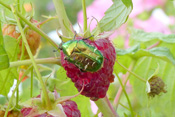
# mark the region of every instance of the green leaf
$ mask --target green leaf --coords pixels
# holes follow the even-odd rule
[[[173,63],[175,66],[175,59],[173,55],[169,49],[165,47],[156,47],[148,50],[146,49],[140,49],[140,47],[141,46],[137,45],[135,46],[134,46],[126,50],[124,50],[116,49],[116,51],[117,55],[122,56],[120,55],[125,55],[129,56],[134,59],[138,59],[145,56],[149,56],[161,59],[168,62]]]
[[[175,66],[169,63],[156,58],[150,57],[145,57],[138,60],[134,67],[133,72],[137,74],[146,80],[154,73],[157,68],[157,63],[160,65],[159,70],[157,74],[156,75],[160,77],[165,82],[166,86],[167,93],[163,93],[158,96],[156,96],[153,98],[148,98],[146,91],[146,84],[135,78],[134,76],[130,75],[130,82],[132,86],[134,94],[135,94],[136,100],[135,100],[138,106],[138,107],[134,109],[139,111],[138,112],[143,116],[160,116],[158,115],[165,116],[173,115],[175,114],[174,110],[175,106],[175,76],[174,72],[175,70]],[[162,111],[165,107],[166,104],[166,111]]]
[[[15,68],[11,68],[7,69],[0,71],[0,94],[5,95],[3,96],[7,96],[10,90],[10,89],[12,86],[14,82],[14,79],[17,79],[18,77],[17,69]]]
[[[140,44],[136,44],[138,45],[133,46],[130,48],[126,50],[120,49],[115,48],[117,49],[115,49],[118,56],[126,55],[127,54],[134,53],[138,51],[139,51],[140,47]]]
[[[145,32],[142,30],[136,29],[132,29],[131,35],[131,39],[135,40],[136,41],[142,42],[146,42],[154,40],[158,40],[168,43],[175,43],[175,34],[166,34],[168,35],[156,32],[151,32],[147,33],[149,32]]]
[[[1,44],[0,47],[0,70],[1,70],[5,69],[9,67],[9,61],[8,56],[5,50]]]
[[[105,16],[100,20],[99,24],[101,32],[114,30],[115,29],[119,27],[124,23],[127,21],[128,17],[132,10],[132,4],[131,0],[114,0],[114,2],[112,6],[105,12]],[[96,28],[92,31],[96,32],[97,30],[97,28]]]
[[[0,94],[5,95],[3,96],[7,96],[14,82],[15,81],[13,80],[18,78],[17,68],[11,68],[7,69],[0,71]],[[16,39],[9,36],[4,36],[4,39],[5,49],[7,53],[7,54],[4,56],[6,56],[3,60],[4,60],[4,62],[9,64],[9,62],[8,58],[9,56],[10,60],[11,61],[17,60],[17,53],[16,51],[18,50],[17,46],[18,44]],[[2,53],[3,53],[3,49],[0,49],[1,52],[0,51],[0,57],[2,57],[1,53]],[[0,65],[2,65],[2,62],[0,62],[1,63]],[[7,58],[7,55],[8,53],[8,57]],[[7,68],[7,65],[6,66]]]
[[[4,36],[4,38],[5,50],[6,50],[8,55],[10,59],[10,61],[14,61],[17,60],[17,55],[19,51],[19,46],[17,45],[19,45],[17,41],[18,40],[10,36]]]

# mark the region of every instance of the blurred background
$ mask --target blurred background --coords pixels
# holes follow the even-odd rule
[[[127,22],[114,32],[114,33],[110,38],[116,48],[124,49],[128,48],[133,44],[129,42],[129,36],[130,28],[135,28],[144,30],[146,32],[160,32],[166,34],[175,34],[175,2],[172,0],[133,0],[133,10],[129,17]],[[31,9],[30,3],[32,3],[35,12],[34,19],[42,22],[42,21],[46,20],[46,16],[56,16],[55,8],[53,2],[50,0],[36,0],[24,0],[24,7],[30,11]],[[99,20],[104,16],[104,12],[112,5],[112,0],[86,0],[87,6],[87,11],[88,23],[92,20],[92,16]],[[74,26],[75,30],[79,30],[78,24],[83,25],[82,11],[81,2],[80,0],[63,0],[65,5],[66,12],[71,22]],[[60,42],[56,33],[56,29],[59,29],[59,25],[57,25],[57,19],[53,19],[42,26],[41,29],[51,37],[56,43]],[[42,38],[42,41],[41,45],[40,50],[37,56],[39,58],[44,58],[58,56],[53,50],[55,50],[46,40]],[[25,100],[30,97],[28,92],[27,92],[30,87],[30,79],[27,79],[21,86],[21,96],[23,96],[22,100]],[[109,87],[108,95],[110,95],[110,99],[113,100],[117,92],[119,86],[119,82],[115,82]],[[34,81],[34,95],[38,95],[40,91],[38,87],[39,87],[37,81]],[[131,94],[132,90],[131,86],[128,82],[127,88],[126,86],[127,92]],[[0,104],[4,104],[7,99],[4,97],[0,97]],[[94,19],[90,27],[92,30],[96,26],[96,22]],[[9,12],[7,11],[0,5],[0,11],[5,10],[6,14],[7,15],[11,16]],[[60,68],[57,66],[46,65],[55,69]],[[46,75],[50,72],[44,71],[46,72],[42,72],[42,75]],[[9,4],[11,3],[11,0],[4,1]],[[121,113],[127,109],[121,108]],[[138,104],[134,104],[135,108],[137,108]],[[93,110],[94,114],[97,112]],[[126,102],[125,98],[123,101]]]

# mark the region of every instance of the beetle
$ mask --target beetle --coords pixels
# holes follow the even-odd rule
[[[65,55],[65,60],[66,60],[71,63],[72,63],[77,67],[83,72],[95,72],[101,69],[103,65],[104,57],[100,51],[95,47],[89,44],[84,41],[85,40],[89,38],[91,38],[90,37],[79,40],[76,40],[74,39],[66,42],[59,45],[59,49],[62,50]]]

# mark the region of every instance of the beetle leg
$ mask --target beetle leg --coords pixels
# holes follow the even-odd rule
[[[81,39],[83,40],[86,40],[94,36],[95,35],[92,35],[86,38]]]

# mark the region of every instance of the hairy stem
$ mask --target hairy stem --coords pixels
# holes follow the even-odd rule
[[[118,117],[117,113],[115,111],[112,106],[107,97],[101,99],[99,99],[96,101],[94,101],[98,107],[101,112],[102,112],[103,116],[104,117]]]
[[[41,59],[35,59],[36,64],[54,64],[61,65],[60,60],[59,58],[43,58]],[[32,63],[33,62],[29,59],[30,60],[24,60],[20,61],[10,62],[10,67],[15,67],[25,65],[31,65]]]
[[[60,24],[63,35],[68,37],[71,36],[73,37],[74,36],[73,32],[70,32],[69,29],[71,29],[71,24],[67,16],[64,5],[62,0],[53,0],[53,1],[56,11],[59,21],[59,25]]]
[[[14,14],[14,16],[16,20],[20,31],[22,36],[22,39],[25,45],[27,51],[32,62],[32,64],[35,70],[39,80],[44,94],[45,100],[47,107],[48,110],[51,110],[52,109],[50,100],[49,99],[47,91],[45,85],[43,81],[40,73],[34,58],[31,51],[28,43],[23,30],[18,18],[13,7],[12,6],[12,10]]]

